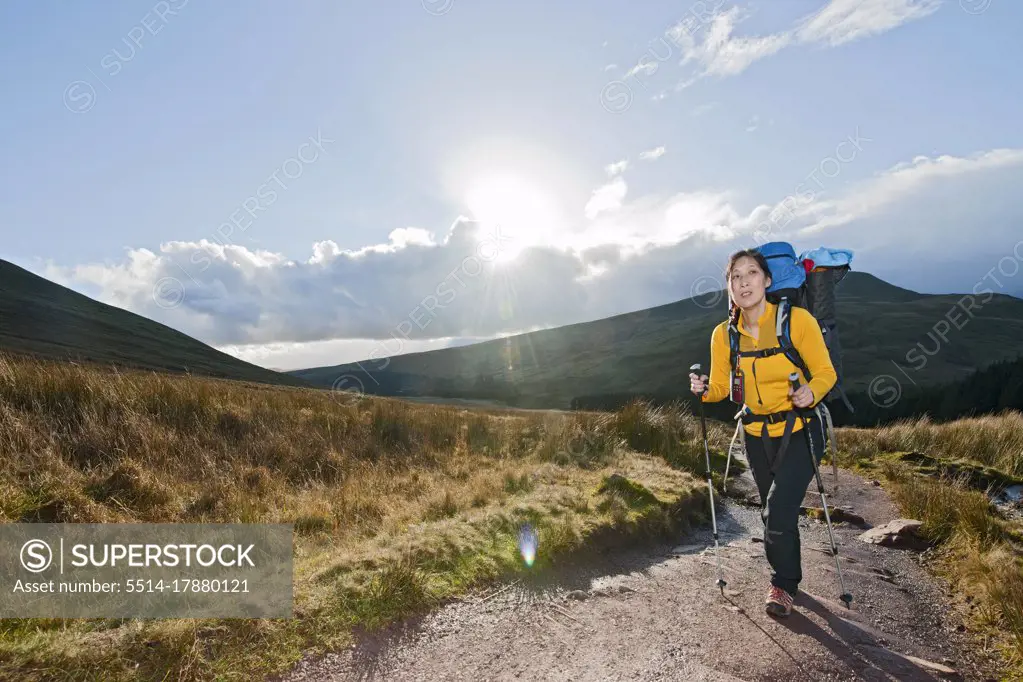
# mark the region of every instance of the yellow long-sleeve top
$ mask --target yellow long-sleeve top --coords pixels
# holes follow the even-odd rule
[[[801,385],[806,383],[806,377],[782,352],[766,358],[740,357],[739,361],[744,377],[744,399],[751,412],[759,416],[795,409],[789,394],[789,375],[793,372],[799,373]],[[837,382],[837,374],[834,368],[818,322],[807,310],[793,305],[791,309],[791,340],[812,375],[809,385],[814,395],[814,406],[826,395]],[[714,329],[711,341],[711,368],[707,393],[703,397],[704,402],[717,402],[730,397],[730,379],[728,325],[726,320]],[[737,325],[739,332],[739,348],[742,352],[773,348],[780,346],[776,332],[776,316],[777,305],[767,301],[758,325],[758,338],[754,338],[746,329],[741,316]],[[765,426],[771,438],[783,435],[786,423],[767,424],[763,422],[754,422],[744,426],[747,434],[760,437]],[[797,418],[793,430],[802,429],[802,423]]]

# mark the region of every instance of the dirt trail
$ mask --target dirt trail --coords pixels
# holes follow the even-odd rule
[[[855,539],[864,529],[843,523],[836,526],[843,571],[854,600],[849,610],[838,599],[839,589],[824,523],[801,518],[804,579],[793,615],[778,621],[763,612],[762,603],[770,575],[764,554],[759,509],[728,499],[718,514],[726,582],[724,598],[716,587],[710,531],[698,531],[674,544],[601,554],[539,579],[505,585],[448,605],[424,617],[360,639],[353,649],[300,663],[279,682],[362,680],[714,680],[983,680],[995,678],[971,652],[954,614],[945,606],[939,588],[920,565],[917,552],[868,545]],[[899,516],[884,491],[852,473],[841,470],[839,494],[828,505],[849,507],[874,526]],[[813,482],[805,504],[819,505]],[[745,493],[754,490],[751,479],[744,479],[739,487]],[[824,481],[831,490],[830,472]]]

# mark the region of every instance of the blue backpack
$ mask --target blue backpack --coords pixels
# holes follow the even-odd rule
[[[787,299],[793,304],[805,308],[806,298],[806,272],[801,259],[798,259],[792,245],[786,242],[770,242],[757,249],[766,259],[769,267],[772,284],[767,290],[768,300],[774,303],[779,303],[782,299]]]

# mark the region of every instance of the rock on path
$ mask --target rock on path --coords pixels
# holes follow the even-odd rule
[[[900,518],[889,522],[881,526],[873,528],[865,532],[858,537],[861,541],[889,547],[903,547],[926,546],[917,533],[922,526],[922,522],[917,520]]]

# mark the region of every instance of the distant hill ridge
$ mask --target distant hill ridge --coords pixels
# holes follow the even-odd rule
[[[610,394],[641,393],[663,395],[680,392],[688,385],[688,366],[697,361],[709,366],[709,333],[725,316],[725,303],[720,291],[646,309],[470,345],[394,356],[386,364],[380,359],[291,371],[293,375],[323,387],[342,385],[375,394],[492,400],[525,407],[567,408],[579,397]],[[838,286],[839,320],[845,378],[849,391],[866,391],[876,375],[908,373],[908,382],[927,385],[958,380],[991,363],[1015,358],[1023,349],[1023,300],[1000,294],[976,297],[977,308],[942,338],[934,326],[958,306],[963,294],[935,295],[916,292],[889,283],[869,273],[853,271]],[[927,364],[920,370],[906,357],[917,358],[926,350]]]
[[[128,311],[102,303],[37,275],[7,261],[0,260],[0,350],[52,359],[68,359],[152,370],[183,373],[280,385],[309,386],[304,380],[284,373],[274,372],[233,357],[169,327]]]

